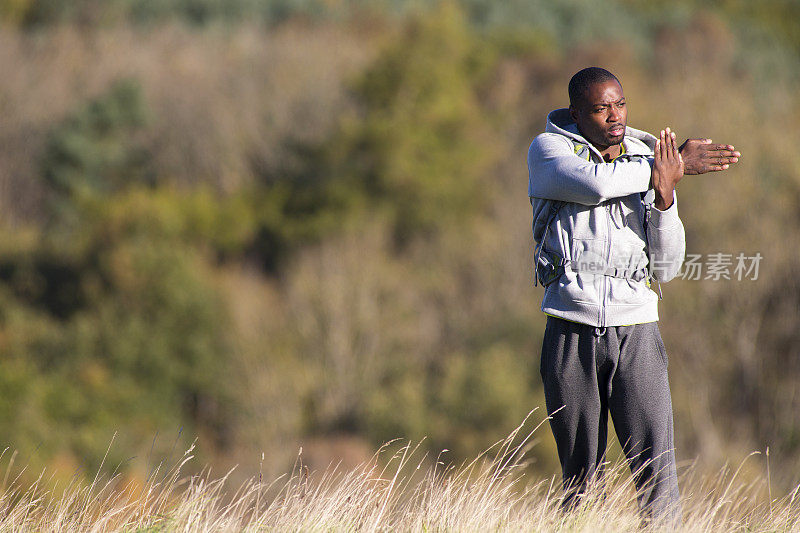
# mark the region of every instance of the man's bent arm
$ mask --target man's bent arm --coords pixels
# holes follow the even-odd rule
[[[647,227],[648,244],[651,269],[656,279],[660,282],[667,282],[674,278],[679,272],[683,262],[686,247],[684,227],[678,215],[676,195],[673,191],[673,200],[670,206],[662,211],[653,206],[650,210],[650,215]]]
[[[529,182],[529,196],[538,198],[577,203],[585,205],[597,205],[606,200],[630,195],[647,191],[650,185],[651,171],[651,164],[650,160],[618,161],[610,163],[593,163],[576,156],[571,141],[559,135],[545,133],[536,137],[530,146],[528,154]]]

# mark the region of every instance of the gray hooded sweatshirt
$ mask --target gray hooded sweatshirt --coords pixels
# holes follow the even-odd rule
[[[533,209],[533,233],[538,253],[554,258],[560,267],[545,288],[541,310],[550,315],[598,327],[629,325],[658,321],[658,296],[650,287],[650,276],[663,283],[672,279],[680,270],[685,252],[684,227],[678,215],[676,197],[668,209],[660,211],[653,206],[654,191],[649,190],[655,136],[628,126],[623,142],[624,153],[609,163],[604,162],[599,152],[580,134],[567,109],[558,109],[549,114],[545,131],[533,140],[528,152],[529,194]]]

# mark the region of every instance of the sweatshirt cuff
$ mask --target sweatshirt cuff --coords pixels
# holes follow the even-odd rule
[[[677,206],[677,196],[675,191],[673,191],[673,202],[667,209],[662,211],[656,208],[654,204],[651,210],[650,222],[655,229],[659,229],[673,226],[680,223]]]

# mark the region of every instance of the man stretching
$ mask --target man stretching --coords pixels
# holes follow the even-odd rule
[[[577,72],[569,82],[570,107],[549,113],[545,132],[534,139],[528,153],[529,195],[532,205],[537,279],[545,288],[541,310],[548,315],[541,356],[541,371],[547,408],[562,467],[566,507],[576,504],[587,483],[600,473],[606,449],[608,412],[634,475],[640,507],[647,516],[669,521],[680,520],[680,506],[674,453],[672,409],[667,370],[667,357],[657,324],[657,296],[651,283],[667,282],[679,272],[685,253],[684,227],[678,216],[675,186],[683,175],[723,170],[739,158],[731,145],[712,144],[710,139],[691,139],[678,148],[675,135],[668,127],[657,137],[627,126],[627,104],[619,80],[605,69],[591,67]]]

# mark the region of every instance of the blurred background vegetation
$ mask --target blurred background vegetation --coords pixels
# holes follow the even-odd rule
[[[621,76],[630,105],[629,124],[652,132],[669,125],[683,137],[705,136],[737,145],[743,160],[727,173],[685,178],[678,189],[690,253],[763,254],[758,280],[676,280],[664,287],[661,328],[670,356],[679,458],[711,471],[769,446],[773,483],[794,487],[800,467],[800,286],[796,245],[800,240],[800,98],[800,4],[794,1],[552,1],[166,0],[0,0],[0,445],[20,451],[23,464],[90,476],[103,464],[135,481],[155,462],[198,439],[201,461],[222,469],[238,463],[243,475],[284,473],[301,447],[313,468],[364,461],[379,444],[396,437],[425,440],[424,446],[458,463],[505,436],[535,406],[544,417],[538,365],[544,319],[539,310],[542,289],[533,288],[526,155],[529,141],[543,130],[546,112],[565,105],[567,80],[584,65],[603,65]],[[550,432],[544,427],[530,453],[532,469],[547,476],[559,471]]]

